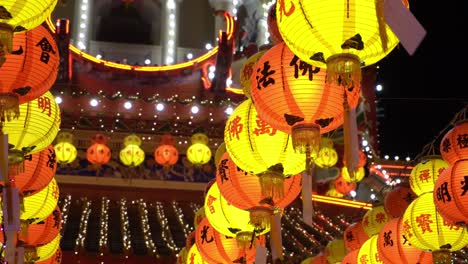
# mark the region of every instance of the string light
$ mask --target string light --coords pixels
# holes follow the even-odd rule
[[[62,227],[60,231],[61,236],[63,237],[67,222],[68,222],[68,218],[71,204],[71,195],[66,195],[63,199],[61,210],[62,214]]]
[[[108,218],[109,204],[110,200],[106,197],[102,197],[101,200],[100,222],[100,230],[99,247],[99,251],[102,257],[103,253],[102,252],[107,248],[108,242],[108,224],[109,216]]]
[[[120,201],[120,219],[121,227],[120,225],[122,236],[122,241],[124,250],[124,254],[127,259],[132,249],[131,242],[131,234],[129,228],[129,224],[128,211],[127,202],[126,198],[121,198]]]
[[[88,228],[88,222],[91,211],[91,201],[90,201],[85,197],[82,199],[84,203],[83,206],[80,220],[78,236],[75,242],[75,255],[78,255],[79,251],[84,248],[84,243],[85,241]]]
[[[164,208],[161,202],[155,202],[156,216],[161,226],[161,236],[164,241],[165,241],[168,248],[172,250],[173,253],[177,252],[180,250],[175,243],[173,239],[172,234],[169,228],[169,223],[166,217],[164,212]]]
[[[143,199],[139,199],[137,203],[138,203],[138,209],[140,217],[140,223],[142,228],[145,244],[147,248],[154,256],[158,258],[159,256],[159,252],[158,254],[157,248],[152,238],[152,235],[148,217],[148,212],[146,202],[143,201]]]

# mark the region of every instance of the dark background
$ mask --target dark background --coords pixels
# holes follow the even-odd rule
[[[444,131],[457,112],[461,111],[468,103],[468,55],[466,50],[468,33],[468,1],[417,1],[410,1],[410,10],[427,31],[426,35],[416,52],[411,57],[400,44],[389,56],[378,62],[379,72],[376,81],[384,86],[382,92],[376,92],[379,110],[378,115],[379,126],[380,156],[386,155],[412,158],[421,153],[425,145],[435,142],[438,154],[438,145]]]

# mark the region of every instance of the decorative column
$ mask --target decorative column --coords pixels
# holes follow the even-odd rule
[[[181,0],[162,0],[161,16],[162,18],[161,25],[162,23],[161,30],[162,60],[161,63],[166,65],[170,65],[176,63],[177,55],[177,42],[177,28],[179,13],[179,7]]]
[[[217,15],[217,12],[222,12],[226,11],[230,13],[232,16],[236,16],[237,11],[236,7],[241,0],[209,0],[210,5],[213,7],[215,16],[215,29],[214,27],[215,32],[214,37],[215,35],[214,43],[218,44],[219,32],[221,31],[225,31],[226,29],[226,22],[223,16],[221,15]]]
[[[73,44],[81,50],[85,51],[89,49],[89,43],[91,35],[92,29],[91,31],[92,19],[92,9],[94,0],[75,0],[75,15],[74,13],[75,20],[71,22],[73,23],[72,34]]]

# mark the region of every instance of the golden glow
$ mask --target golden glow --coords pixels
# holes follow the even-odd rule
[[[228,203],[222,195],[216,182],[210,187],[205,197],[204,207],[206,216],[213,227],[220,233],[227,236],[235,237],[237,232],[235,233],[230,230],[237,229],[241,231],[249,231],[253,233],[255,226],[249,224],[250,220],[250,215],[249,211],[240,209]],[[269,232],[269,227],[261,233],[262,234]]]
[[[372,204],[368,203],[361,202],[348,200],[346,199],[335,198],[326,196],[318,195],[314,194],[313,196],[312,194],[312,200],[314,201],[332,204],[349,207],[370,210],[373,208]]]
[[[400,42],[383,18],[383,4],[378,5],[384,1],[362,0],[349,1],[335,0],[324,1],[320,0],[280,0],[276,6],[276,15],[279,30],[285,42],[298,57],[310,64],[323,68],[327,67],[326,61],[332,56],[346,54],[357,56],[363,66],[369,66],[379,61],[393,50]],[[316,59],[321,52],[322,59]]]
[[[217,54],[218,50],[218,46],[214,47],[213,49],[206,53],[192,60],[185,62],[177,64],[165,66],[137,66],[118,63],[96,58],[96,57],[89,54],[80,50],[71,43],[69,48],[71,52],[86,59],[95,63],[103,65],[111,68],[123,70],[128,70],[140,72],[147,72],[166,71],[186,68],[198,64],[202,64],[206,60],[212,57]],[[226,31],[228,35],[228,39],[232,39],[234,28],[234,18],[224,11],[224,17],[226,21]],[[52,22],[50,16],[46,21],[46,22],[50,29],[55,33],[55,26]]]
[[[373,208],[367,212],[366,213],[363,218],[362,223],[364,230],[369,237],[373,236],[378,234],[385,224],[391,220],[392,216],[387,213],[383,205],[378,205]]]
[[[38,262],[46,260],[52,257],[56,252],[59,248],[61,236],[59,233],[52,241],[46,244],[39,246],[36,247],[37,256],[39,257]]]
[[[437,211],[434,202],[432,192],[427,192],[418,197],[409,205],[404,214],[403,217],[401,229],[402,234],[407,238],[411,245],[422,250],[438,251],[442,246],[451,245],[450,251],[456,251],[466,246],[468,242],[467,228],[463,226],[457,226],[453,224],[449,224]]]
[[[412,169],[409,183],[411,188],[416,195],[420,195],[427,192],[432,192],[434,189],[435,183],[442,172],[448,167],[448,163],[443,160],[441,156],[426,156],[428,157],[423,157],[421,162],[419,163]]]
[[[348,171],[347,167],[343,167],[341,170],[341,175],[345,181],[352,183],[356,183],[362,181],[365,176],[365,172],[364,167],[362,167],[358,168],[358,170],[354,172],[354,176],[352,178],[348,172]]]
[[[68,142],[60,142],[53,146],[55,147],[54,148],[56,153],[57,161],[59,163],[67,164],[71,163],[76,159],[77,155],[77,151],[76,147],[72,144]]]
[[[198,264],[206,264],[208,263],[204,261],[198,249],[196,244],[194,243],[191,247],[187,254],[187,258],[185,263],[184,261],[183,263]]]
[[[378,240],[378,235],[375,235],[371,237],[360,247],[357,259],[359,260],[359,263],[366,264],[379,264],[383,263],[380,258],[377,246]]]

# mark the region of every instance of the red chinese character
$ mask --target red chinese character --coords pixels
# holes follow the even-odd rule
[[[194,259],[195,258],[195,254],[193,252],[190,257],[190,264],[195,264]]]
[[[248,63],[250,64],[245,65],[243,70],[243,74],[246,79],[250,80],[250,78],[252,75],[254,70],[253,67],[256,64],[252,63]]]
[[[431,215],[432,214],[421,214],[420,216],[416,217],[416,221],[421,229],[423,234],[427,231],[428,232],[433,232],[430,227],[430,224],[434,222],[430,219]]]
[[[369,225],[369,221],[368,216],[364,218],[362,223],[363,223],[364,226],[368,226]]]
[[[209,209],[211,214],[215,213],[215,209],[212,204],[213,202],[217,200],[216,198],[211,195],[209,195],[208,199],[208,203]]]
[[[376,221],[381,224],[382,222],[383,224],[386,220],[386,215],[383,213],[378,213],[376,216]]]
[[[439,168],[438,172],[438,176],[446,169],[443,167],[441,168]]]
[[[403,226],[404,233],[403,231],[403,233],[408,235],[409,239],[410,238],[414,235],[411,233],[412,229],[411,225],[409,224],[409,220],[405,220],[407,221],[404,221]]]
[[[59,190],[57,185],[55,185],[53,186],[53,190],[52,194],[55,200],[58,200],[59,194]]]
[[[242,117],[236,116],[234,119],[229,122],[228,127],[229,137],[231,141],[234,136],[239,140],[239,135],[242,131],[243,127],[243,125],[241,122],[240,124],[241,118]]]
[[[429,178],[430,178],[429,169],[424,170],[420,171],[419,177],[420,181],[425,182],[423,181],[428,182]]]
[[[360,258],[359,260],[361,264],[367,264],[368,260],[367,259],[367,254],[363,254]]]
[[[283,14],[288,17],[293,14],[293,13],[295,10],[295,4],[290,1],[289,1],[291,5],[290,6],[289,10],[287,12],[286,9],[285,4],[285,0],[281,0],[279,1],[280,7],[279,6],[280,12],[280,23],[282,20]]]
[[[271,125],[259,118],[258,114],[256,118],[256,123],[257,127],[253,131],[256,136],[258,136],[262,134],[267,134],[270,136],[271,136],[275,135],[277,130],[271,127]]]
[[[50,118],[51,114],[51,103],[49,98],[47,97],[39,97],[37,100],[38,104],[38,108],[42,110],[42,112],[43,114],[46,110],[47,112],[47,114]]]
[[[460,226],[453,224],[444,219],[443,224],[445,226],[449,227],[450,230],[454,230],[456,231],[460,229]]]

